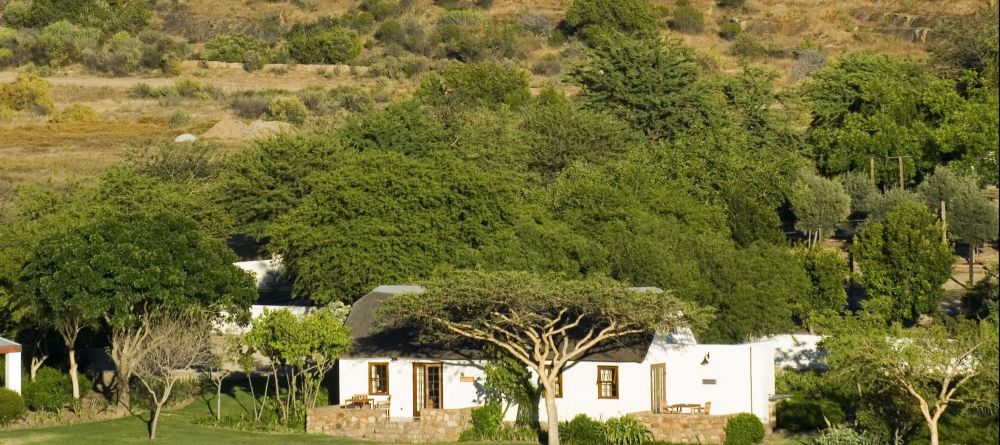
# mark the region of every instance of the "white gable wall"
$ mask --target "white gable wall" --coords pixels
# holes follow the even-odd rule
[[[656,336],[643,362],[575,362],[563,371],[563,397],[557,400],[558,416],[567,420],[578,414],[585,414],[596,419],[606,419],[634,412],[647,411],[651,409],[650,366],[657,363],[666,363],[666,404],[703,404],[710,401],[712,414],[732,414],[751,411],[766,423],[768,419],[768,399],[774,392],[774,351],[765,344],[717,345],[686,345],[668,344],[665,337]],[[389,390],[392,397],[391,416],[413,417],[413,364],[420,362],[444,362],[444,409],[478,406],[482,403],[481,388],[485,376],[481,362],[448,360],[439,361],[381,358],[346,358],[339,360],[340,397],[345,400],[356,394],[368,394],[368,362],[389,362]],[[597,387],[597,366],[618,366],[619,399],[599,399]],[[540,418],[546,419],[544,403],[540,403]],[[507,420],[514,420],[516,413],[514,409],[508,411]],[[461,381],[463,376],[473,377],[475,381]],[[701,364],[707,353],[709,357],[707,365]],[[716,384],[706,384],[705,379],[714,379]],[[380,395],[372,398],[383,399]]]

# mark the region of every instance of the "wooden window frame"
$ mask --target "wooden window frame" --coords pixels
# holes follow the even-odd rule
[[[597,366],[597,391],[598,399],[618,399],[620,394],[619,379],[619,367],[610,365],[606,366]],[[601,374],[602,370],[611,370],[613,374],[612,389],[613,396],[603,396],[601,390],[602,383],[608,383],[601,380]]]
[[[368,362],[368,391],[369,395],[389,395],[389,362]],[[377,367],[380,366],[385,366],[384,386],[385,392],[376,392],[373,383],[373,368]]]

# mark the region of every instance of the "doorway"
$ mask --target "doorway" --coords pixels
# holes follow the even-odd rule
[[[443,406],[443,379],[442,364],[438,363],[413,363],[413,372],[414,404],[414,417],[419,418],[421,413],[424,409],[441,409]]]
[[[660,363],[650,365],[651,411],[654,413],[661,413],[665,411],[666,404],[666,370],[665,363]]]

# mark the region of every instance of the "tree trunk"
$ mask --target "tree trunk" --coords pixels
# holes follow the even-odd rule
[[[217,383],[216,406],[216,414],[217,420],[221,420],[221,399],[222,379],[220,378]]]
[[[939,445],[938,430],[938,423],[936,418],[928,422],[928,426],[930,439],[930,445]]]
[[[557,410],[554,392],[547,390],[545,393],[545,399],[547,420],[548,432],[548,445],[559,445],[560,443],[558,429],[559,424],[558,423]]]
[[[976,247],[973,243],[969,243],[968,271],[969,277],[969,285],[975,285],[974,274],[974,269],[975,259]]]
[[[149,433],[149,437],[151,440],[156,438],[156,431],[162,404],[155,404],[152,413],[151,417]]]
[[[77,371],[78,366],[76,361],[75,354],[75,349],[71,346],[68,351],[69,359],[69,375],[71,380],[72,386],[72,394],[74,399],[80,399],[80,394],[79,381]]]

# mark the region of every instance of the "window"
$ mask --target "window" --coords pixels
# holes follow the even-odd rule
[[[598,378],[597,382],[598,388],[598,397],[601,399],[617,399],[619,391],[618,384],[618,366],[598,366]]]
[[[369,394],[374,395],[388,395],[389,391],[388,363],[369,363],[368,367],[369,375]]]
[[[702,379],[702,384],[707,385],[715,385],[716,383],[716,379]]]
[[[563,374],[561,369],[560,372],[557,374],[555,383],[556,389],[555,394],[555,398],[563,398]],[[551,369],[551,365],[545,366],[549,369]]]

